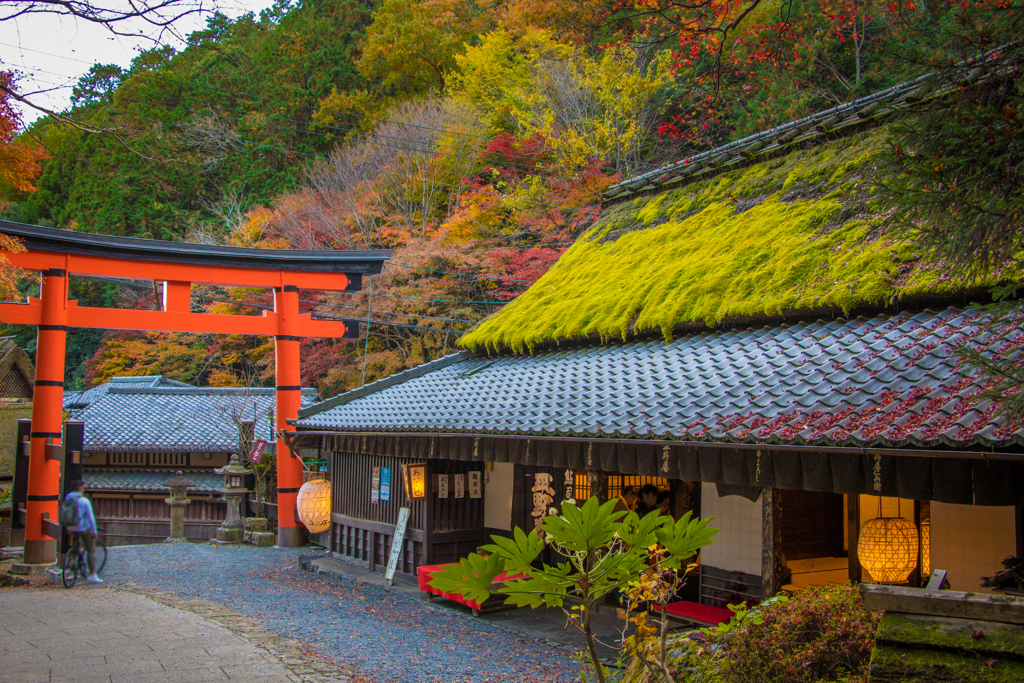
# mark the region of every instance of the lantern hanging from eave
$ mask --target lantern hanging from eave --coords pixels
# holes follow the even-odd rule
[[[322,478],[306,482],[299,490],[296,503],[298,516],[300,520],[310,533],[320,533],[328,530],[330,526],[331,512],[331,484],[325,479]]]
[[[402,472],[405,491],[407,498],[412,499],[422,499],[426,497],[426,463],[417,463],[413,464],[402,465]]]
[[[860,563],[871,575],[875,582],[890,584],[907,582],[911,574],[917,566],[919,549],[918,533],[915,525],[902,517],[879,517],[866,522],[861,528],[858,540],[857,552]]]

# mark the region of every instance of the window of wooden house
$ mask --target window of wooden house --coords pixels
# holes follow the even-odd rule
[[[661,491],[669,491],[669,483],[667,479],[658,477],[626,475],[616,475],[608,475],[608,496],[609,500],[614,499],[620,495],[625,487],[632,486],[635,492],[639,493],[640,488],[649,484],[655,486]]]

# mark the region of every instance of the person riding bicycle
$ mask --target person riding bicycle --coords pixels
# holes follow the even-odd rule
[[[70,542],[74,545],[80,540],[81,546],[85,548],[88,570],[87,582],[97,584],[104,582],[98,576],[96,571],[95,550],[95,541],[98,535],[96,522],[91,503],[83,494],[85,486],[81,480],[73,480],[71,484],[71,491],[66,497],[61,512],[61,517],[69,521],[67,529],[70,536]]]

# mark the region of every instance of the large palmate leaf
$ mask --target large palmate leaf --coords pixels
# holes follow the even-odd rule
[[[578,579],[573,567],[567,563],[562,563],[556,566],[545,565],[541,570],[534,569],[531,575],[527,578],[508,583],[497,591],[508,596],[505,604],[520,607],[561,607],[566,596],[576,588]]]
[[[483,550],[494,555],[499,556],[504,560],[506,570],[514,574],[531,572],[531,565],[543,549],[543,543],[534,529],[527,535],[521,528],[515,527],[512,539],[498,536],[492,536],[493,544],[484,546]]]
[[[719,529],[707,527],[714,517],[691,520],[692,513],[688,512],[677,521],[668,523],[656,530],[655,534],[659,543],[663,546],[669,555],[668,560],[664,563],[668,566],[676,565],[692,557],[703,547],[711,544]]]
[[[657,542],[656,531],[672,521],[670,517],[660,514],[660,510],[645,515],[641,517],[634,512],[630,512],[625,519],[619,532],[619,536],[623,543],[630,547],[648,548]]]
[[[490,588],[496,577],[504,571],[504,560],[498,554],[493,554],[486,558],[477,554],[473,554],[432,574],[429,585],[445,593],[461,594],[463,597],[481,604],[491,596]]]
[[[563,501],[561,508],[562,516],[548,516],[543,520],[542,527],[547,537],[553,542],[562,546],[570,551],[587,551],[603,547],[610,543],[622,526],[620,519],[627,514],[623,511],[615,511],[617,500],[609,501],[601,505],[596,497],[592,497],[580,508],[568,501]]]

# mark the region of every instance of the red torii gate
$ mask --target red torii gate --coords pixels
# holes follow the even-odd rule
[[[24,563],[39,564],[55,562],[60,468],[58,460],[48,452],[47,443],[59,444],[61,437],[66,330],[74,327],[110,329],[275,336],[277,430],[287,429],[287,420],[297,418],[301,397],[299,342],[303,337],[353,338],[359,335],[357,321],[318,320],[310,314],[299,314],[299,289],[358,291],[362,274],[379,274],[390,251],[318,251],[250,249],[106,236],[0,221],[0,232],[19,239],[28,251],[21,253],[3,252],[12,265],[42,274],[41,296],[24,303],[0,303],[0,323],[38,325],[35,392],[33,407],[25,533]],[[160,311],[112,309],[80,306],[68,297],[69,275],[143,279],[163,282],[163,303]],[[274,290],[274,310],[259,316],[225,315],[190,312],[191,284],[208,284],[264,288]],[[303,543],[301,526],[295,515],[296,495],[303,482],[301,463],[278,437],[277,459],[279,546],[296,547]]]

